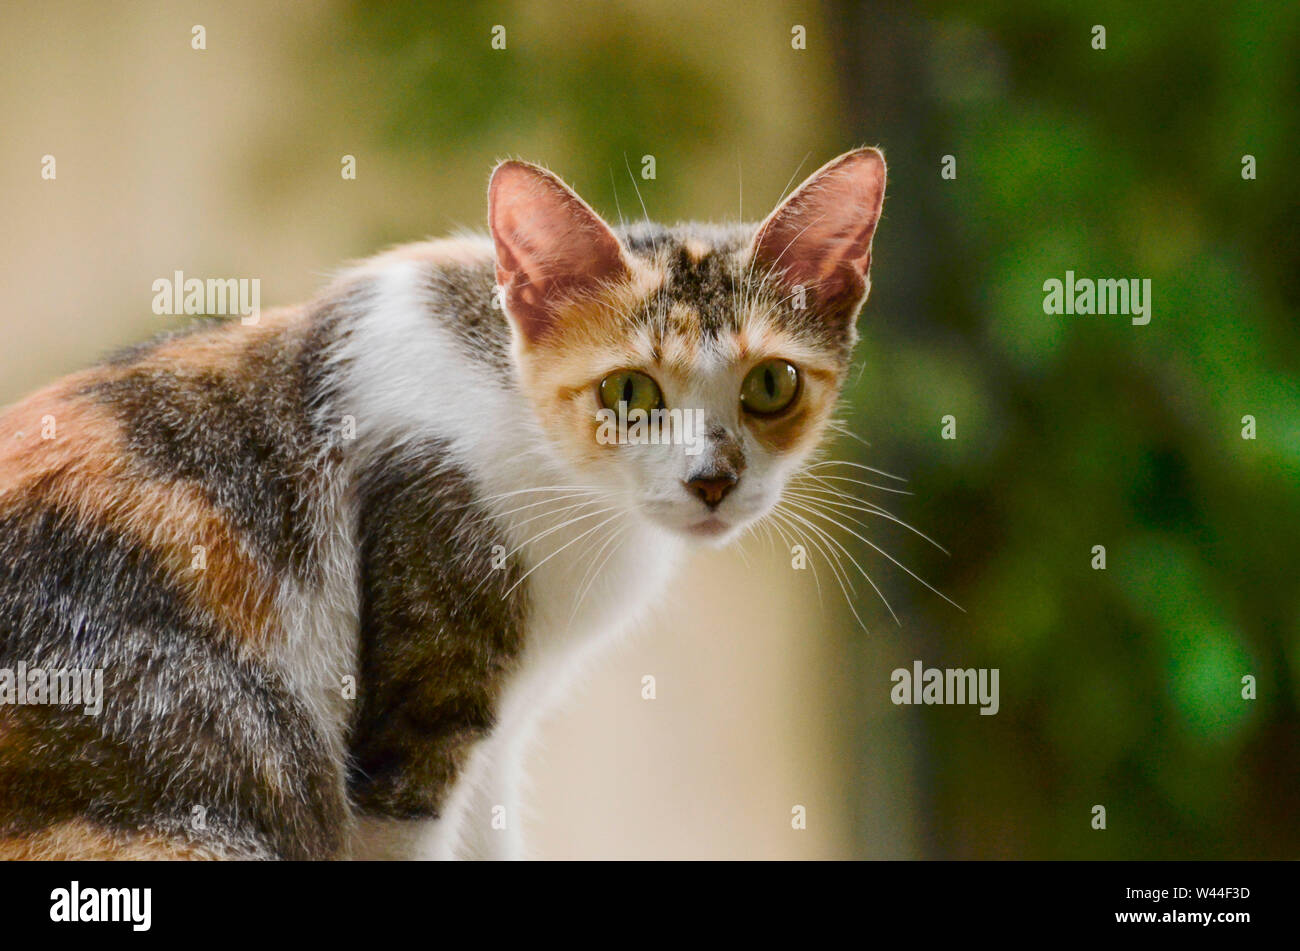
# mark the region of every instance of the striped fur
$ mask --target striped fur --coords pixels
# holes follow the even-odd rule
[[[710,409],[706,460],[727,457],[746,473],[719,512],[731,537],[771,507],[788,475],[817,443],[838,392],[854,337],[852,324],[789,306],[780,268],[761,258],[755,227],[640,225],[617,231],[618,281],[558,302],[556,330],[543,342],[526,339],[496,293],[501,253],[490,237],[470,236],[397,248],[350,269],[307,306],[264,313],[259,324],[211,323],[140,345],[45,389],[0,415],[0,667],[103,669],[102,714],[54,704],[0,705],[0,858],[308,858],[519,854],[518,763],[539,716],[611,633],[627,630],[688,554],[701,504],[681,487],[692,460],[673,447],[600,446],[592,439],[593,384],[618,367],[651,367],[674,400]],[[742,418],[735,393],[747,367],[771,354],[796,362],[804,374],[802,405],[781,421]],[[557,188],[543,171],[516,165],[515,172]]]

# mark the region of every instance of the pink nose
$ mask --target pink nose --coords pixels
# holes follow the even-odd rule
[[[716,508],[737,483],[739,478],[729,474],[720,476],[693,479],[685,483],[687,489],[697,496],[710,508]]]

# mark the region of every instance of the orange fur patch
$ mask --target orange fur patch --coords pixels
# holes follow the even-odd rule
[[[354,271],[347,277],[348,281],[354,280],[358,273],[382,274],[395,262],[409,262],[436,267],[443,266],[457,266],[471,268],[491,263],[496,259],[492,243],[484,237],[439,239],[401,245],[360,263],[358,271]]]
[[[98,524],[128,534],[159,557],[168,573],[199,605],[207,608],[240,643],[256,648],[265,646],[272,628],[274,601],[272,581],[243,549],[231,526],[196,487],[183,482],[152,479],[130,463],[118,423],[107,409],[76,393],[82,387],[103,377],[103,370],[78,373],[32,396],[0,417],[0,513],[34,499],[71,511],[88,524]],[[195,546],[202,546],[205,567],[195,568]]]
[[[216,372],[234,368],[249,349],[272,335],[283,333],[285,327],[304,322],[308,309],[300,305],[270,309],[262,312],[258,323],[246,326],[237,324],[237,332],[231,332],[231,324],[224,323],[173,339],[164,341],[132,362],[129,367],[105,366],[98,370],[101,379],[113,377],[125,372],[155,369],[171,370],[179,364],[201,367]]]
[[[78,818],[21,836],[0,838],[0,861],[98,860],[123,860],[136,861],[159,860],[211,860],[223,857],[214,851],[157,835],[138,832],[113,832]]]

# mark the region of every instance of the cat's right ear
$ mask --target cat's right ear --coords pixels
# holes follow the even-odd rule
[[[761,224],[752,251],[753,260],[778,278],[787,287],[803,287],[814,309],[830,322],[849,329],[870,287],[869,274],[873,236],[881,216],[886,176],[884,157],[878,149],[862,148],[843,154],[813,174]]]
[[[549,171],[528,163],[507,160],[495,169],[489,187],[489,225],[495,246],[497,283],[503,288],[505,310],[526,343],[535,343],[552,330],[565,303],[598,291],[601,286],[627,278],[629,271],[620,242],[604,221],[581,198]]]

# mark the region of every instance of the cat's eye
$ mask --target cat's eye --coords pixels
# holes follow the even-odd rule
[[[600,400],[605,407],[612,410],[617,410],[620,403],[626,403],[628,411],[639,409],[647,412],[663,407],[662,394],[658,385],[651,377],[644,373],[632,370],[620,370],[604,378],[599,387]]]
[[[762,362],[751,370],[741,385],[741,402],[746,411],[760,416],[775,415],[787,409],[796,398],[799,388],[799,378],[797,369],[789,362],[778,358],[774,358]]]

